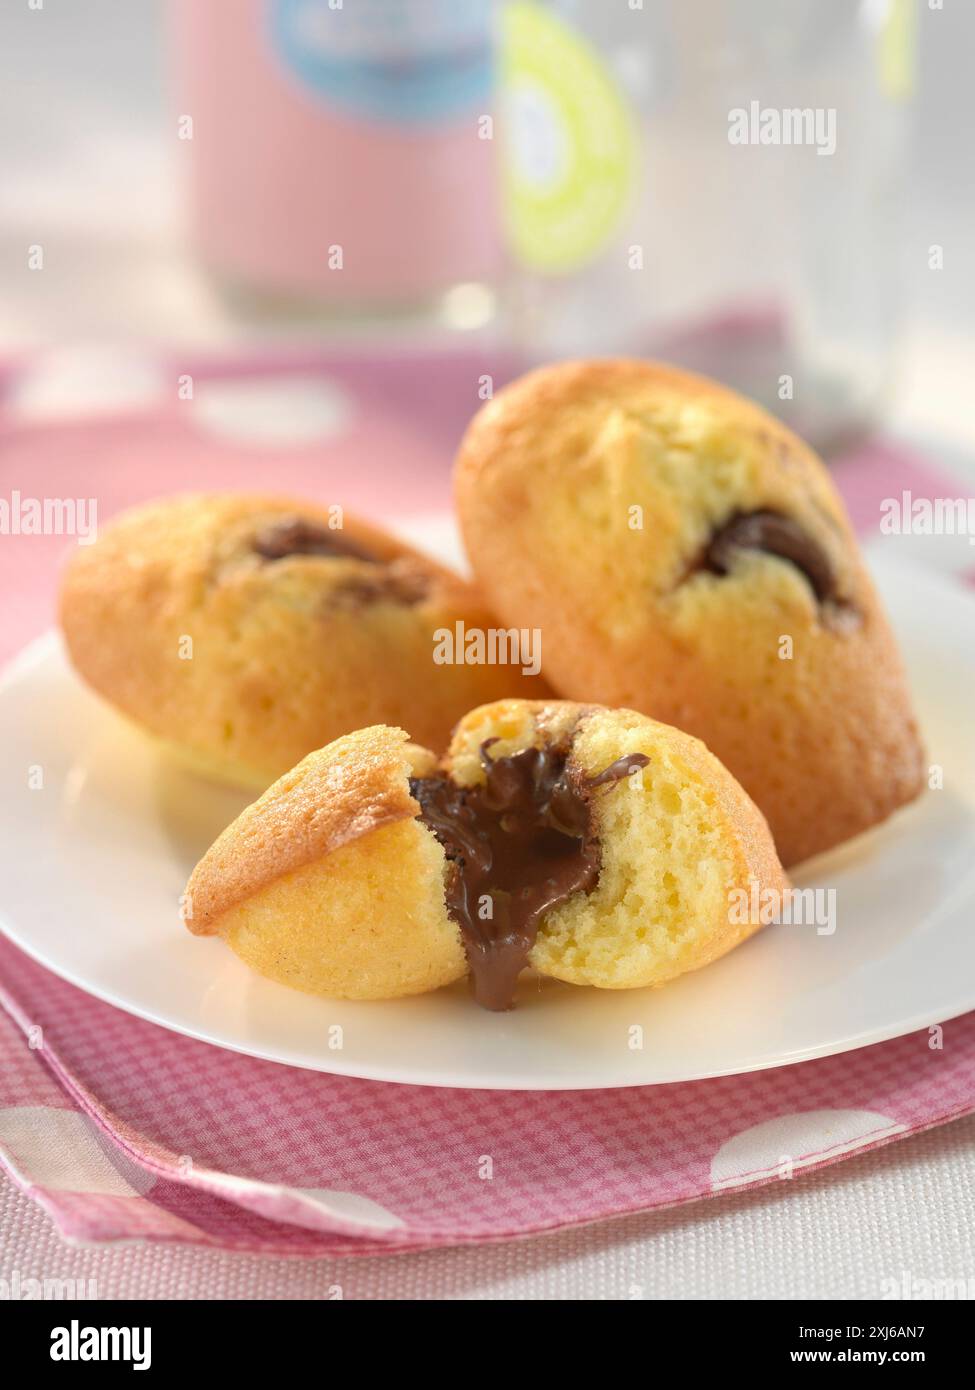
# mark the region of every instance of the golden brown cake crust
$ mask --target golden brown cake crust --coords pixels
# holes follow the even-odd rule
[[[434,633],[462,621],[467,628],[487,628],[495,622],[472,586],[390,535],[345,513],[337,530],[334,510],[301,500],[246,494],[210,494],[166,497],[112,519],[93,546],[76,549],[61,587],[61,620],[72,662],[87,682],[137,723],[227,779],[263,788],[310,752],[348,731],[380,722],[407,728],[414,739],[443,750],[454,722],[474,704],[504,694],[530,694],[543,684],[511,666],[436,664]],[[294,517],[377,557],[380,569],[353,555],[293,555],[271,559],[257,550],[257,539]]]
[[[639,710],[700,737],[737,777],[768,818],[783,862],[796,863],[873,825],[918,794],[923,784],[923,754],[899,655],[832,480],[810,448],[758,406],[714,383],[670,367],[633,360],[567,363],[533,372],[502,391],[477,414],[462,443],[456,471],[456,497],[465,542],[478,583],[502,621],[541,629],[543,673],[561,695]],[[794,519],[828,559],[843,605],[821,604],[798,569],[772,556],[747,551],[726,576],[707,572],[698,563],[712,536],[736,514],[768,510]],[[792,656],[782,658],[784,637],[792,641]]]
[[[408,736],[401,730],[378,725],[343,737],[311,755],[274,784],[221,834],[195,869],[187,886],[187,925],[195,935],[212,934],[223,914],[277,879],[323,857],[378,828],[416,815],[417,807],[408,790],[409,767],[404,751]]]

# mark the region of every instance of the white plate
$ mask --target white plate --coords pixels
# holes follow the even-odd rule
[[[235,1050],[302,1067],[391,1081],[482,1088],[590,1088],[663,1083],[784,1065],[891,1038],[975,1008],[975,724],[970,713],[975,680],[975,598],[944,579],[884,563],[874,568],[907,658],[932,761],[944,768],[944,790],[931,791],[885,826],[806,867],[798,883],[836,889],[837,930],[824,936],[811,927],[772,926],[716,964],[658,991],[605,992],[525,979],[516,1012],[498,1016],[475,1008],[462,986],[391,1003],[328,1002],[297,993],[251,973],[219,940],[192,938],[177,918],[177,901],[191,868],[219,830],[240,810],[244,798],[178,771],[80,685],[69,669],[56,636],[40,639],[15,662],[0,685],[0,926],[15,943],[55,972],[103,1000],[174,1030]],[[343,1050],[329,1050],[329,1028],[342,1025]],[[43,770],[43,790],[28,789],[30,767]],[[642,1048],[631,1047],[634,1025],[642,1029]]]

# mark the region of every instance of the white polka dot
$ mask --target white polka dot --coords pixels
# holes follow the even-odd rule
[[[168,383],[162,370],[154,360],[96,345],[85,348],[60,348],[36,354],[14,378],[8,398],[8,408],[16,418],[33,421],[55,420],[151,408],[167,401],[176,401],[176,382]]]
[[[404,1221],[373,1200],[358,1194],[333,1190],[308,1188],[292,1190],[298,1195],[310,1200],[328,1213],[376,1230],[389,1230],[405,1227]]]
[[[821,1109],[777,1117],[746,1129],[722,1145],[711,1163],[711,1185],[713,1190],[739,1186],[777,1176],[788,1176],[794,1171],[827,1158],[852,1152],[865,1145],[907,1131],[905,1126],[875,1112],[852,1109]]]
[[[331,1216],[360,1225],[369,1230],[388,1230],[402,1227],[406,1224],[397,1216],[370,1198],[355,1193],[328,1189],[291,1187],[262,1182],[212,1170],[200,1171],[197,1175],[205,1179],[208,1188],[223,1191],[229,1197],[266,1195],[297,1199]]]
[[[231,443],[263,447],[309,445],[339,435],[347,428],[354,412],[352,401],[346,392],[334,382],[316,376],[212,381],[197,383],[192,404],[194,419],[197,425],[211,435]]]
[[[13,1107],[0,1110],[0,1148],[11,1171],[24,1183],[52,1190],[119,1196],[139,1196],[151,1190],[156,1178],[115,1148],[94,1122],[80,1112],[37,1106],[33,1107]]]

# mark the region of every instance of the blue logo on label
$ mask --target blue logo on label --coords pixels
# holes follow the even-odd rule
[[[491,41],[492,0],[356,0],[270,0],[270,31],[273,47],[289,71],[324,101],[362,118],[400,123],[431,124],[484,105],[490,96],[492,76]]]

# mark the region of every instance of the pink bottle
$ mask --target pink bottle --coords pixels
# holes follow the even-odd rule
[[[459,283],[493,280],[500,261],[491,113],[491,0],[190,0],[171,0],[177,79],[178,128],[188,173],[193,231],[201,256],[221,283],[278,300],[372,309],[423,306]]]

